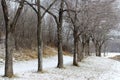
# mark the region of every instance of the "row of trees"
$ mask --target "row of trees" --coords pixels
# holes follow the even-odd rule
[[[51,0],[47,1],[35,0],[8,0],[10,1],[5,0],[1,0],[1,10],[3,11],[4,19],[6,41],[5,42],[6,53],[5,64],[5,76],[10,77],[12,77],[14,73],[13,72],[13,64],[12,57],[13,49],[20,50],[20,48],[32,48],[37,46],[38,56],[38,72],[40,72],[43,70],[42,65],[43,45],[43,43],[47,45],[55,44],[58,48],[58,63],[57,67],[59,68],[63,68],[64,67],[63,62],[63,49],[65,50],[72,51],[73,55],[73,65],[78,66],[78,61],[80,61],[86,56],[90,56],[90,45],[93,41],[93,43],[95,47],[96,56],[101,56],[101,51],[102,47],[105,42],[105,41],[109,39],[109,32],[117,27],[117,26],[119,22],[119,14],[118,16],[119,10],[116,5],[114,0],[75,0],[73,3],[73,0]],[[0,24],[2,24],[2,19]],[[8,7],[11,6],[11,8]]]

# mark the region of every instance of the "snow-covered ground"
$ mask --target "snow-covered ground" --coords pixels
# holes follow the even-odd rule
[[[107,58],[112,57],[116,57],[114,56],[120,55],[120,53],[112,52],[113,53],[108,52],[110,53],[105,53],[105,57],[103,52],[102,55],[102,56]]]
[[[0,59],[0,80],[120,80],[120,63],[119,61],[111,60],[113,59],[108,59],[108,57],[113,57],[117,55],[120,55],[120,53],[108,53],[106,56],[101,58],[92,56],[84,59],[83,61],[79,63],[80,66],[78,67],[72,66],[72,62],[73,58],[70,56],[64,56],[64,63],[65,67],[64,69],[60,69],[56,68],[57,64],[57,56],[47,58],[43,59],[43,66],[44,72],[42,73],[37,73],[37,60],[23,61],[15,61],[14,64],[14,72],[16,77],[10,79],[1,77],[4,75],[4,61]],[[0,54],[4,55],[4,46],[0,46]]]
[[[0,80],[120,80],[120,62],[110,59],[105,58],[93,57],[94,56],[86,58],[81,62],[79,64],[80,66],[78,67],[72,66],[72,57],[68,56],[64,56],[64,61],[65,67],[64,69],[60,69],[56,68],[57,62],[57,56],[55,56],[53,57],[47,58],[43,60],[43,63],[44,73],[37,73],[37,60],[26,61],[16,62],[14,64],[14,70],[16,77],[11,79],[0,77]],[[0,64],[0,75],[2,76],[4,73],[4,68],[3,64]]]

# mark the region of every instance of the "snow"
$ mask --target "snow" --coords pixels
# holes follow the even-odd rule
[[[37,73],[37,60],[25,61],[14,62],[14,70],[16,77],[15,77],[11,79],[0,77],[0,80],[120,80],[120,62],[110,59],[102,57],[103,58],[93,56],[85,58],[86,59],[82,60],[83,61],[78,64],[81,66],[77,67],[73,66],[72,63],[73,58],[70,56],[64,56],[64,60],[65,68],[61,69],[56,68],[57,64],[57,56],[53,56],[55,57],[51,57],[43,59],[43,64],[44,72],[42,73]],[[0,64],[0,75],[2,76],[4,73],[4,68],[3,64]]]
[[[111,52],[107,53],[105,53],[105,57],[103,52],[102,55],[102,56],[107,58],[112,57],[116,57],[114,56],[120,55],[120,53],[113,52],[109,53]]]

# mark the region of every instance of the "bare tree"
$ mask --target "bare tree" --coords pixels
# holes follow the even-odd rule
[[[95,6],[95,3],[92,9],[93,9],[95,10],[91,10],[94,15],[93,16],[91,19],[91,21],[94,21],[92,22],[91,22],[93,26],[91,28],[92,30],[91,33],[92,31],[91,36],[92,40],[95,46],[96,56],[101,56],[101,50],[104,43],[109,39],[109,35],[108,35],[111,30],[115,28],[115,27],[118,23],[118,19],[116,13],[116,11],[114,11],[112,3],[115,1],[113,0],[109,1],[104,1],[106,2],[102,1],[104,2],[98,1]]]
[[[64,0],[61,0],[61,2],[59,12],[59,20],[57,24],[57,28],[58,36],[58,63],[57,67],[60,68],[64,67],[63,66],[63,59],[62,46],[62,30],[63,16],[63,12],[64,4]]]
[[[108,32],[109,34],[110,30],[114,28],[115,24],[119,23],[117,22],[117,18],[114,16],[117,16],[115,11],[113,11],[113,7],[112,2],[113,4],[115,0],[106,1],[106,0],[105,1],[97,0],[91,1],[93,0],[78,0],[79,7],[78,5],[77,10],[76,7],[72,8],[74,5],[72,2],[73,1],[67,1],[68,5],[67,3],[67,8],[70,9],[74,9],[72,10],[76,9],[77,11],[76,15],[78,16],[75,18],[74,12],[72,12],[68,11],[68,17],[70,18],[71,22],[75,28],[76,26],[77,28],[76,33],[78,37],[78,39],[80,42],[81,46],[81,50],[80,51],[78,46],[77,48],[79,49],[76,50],[78,55],[77,55],[80,60],[85,56],[89,56],[90,54],[89,48],[91,37],[93,41],[93,37],[90,36],[94,36],[93,35],[102,39],[103,40],[102,43],[104,43],[104,39],[106,41],[108,37]],[[100,31],[104,33],[102,33],[100,35]],[[98,32],[98,34],[96,33],[94,32]],[[101,27],[101,29],[98,28]],[[101,51],[101,50],[102,49],[98,50]],[[95,48],[97,48],[96,46]],[[76,49],[75,47],[74,49]],[[114,23],[111,23],[112,22]],[[74,28],[73,29],[74,31]]]
[[[83,58],[83,53],[82,55],[83,49],[83,47],[80,53],[79,46],[79,41],[80,41],[79,37],[84,33],[85,33],[85,29],[83,29],[87,26],[84,27],[83,22],[84,22],[83,18],[84,14],[83,16],[82,13],[85,14],[82,12],[84,12],[81,6],[80,5],[81,1],[77,0],[76,0],[75,4],[73,4],[73,3],[69,1],[69,3],[66,3],[68,9],[67,14],[68,12],[68,16],[70,19],[71,23],[73,27],[72,29],[73,31],[74,45],[74,52],[73,65],[78,66],[78,65],[77,61],[81,61]],[[74,6],[73,7],[72,9],[72,4],[73,5],[76,5]]]
[[[27,1],[25,1],[31,8],[32,6],[32,9],[36,12],[37,16],[37,22],[38,20],[37,27],[37,38],[38,48],[37,46],[38,50],[38,72],[42,72],[43,68],[42,70],[42,63],[43,49],[43,45],[42,32],[42,20],[46,13],[52,6],[56,1],[56,0],[53,1],[50,5],[45,11],[42,15],[41,10],[41,1],[39,0],[37,0],[37,4],[35,0],[35,4],[33,4]],[[35,7],[33,6],[37,6],[37,10]]]
[[[38,16],[37,14],[38,21],[37,28],[37,33],[38,47],[38,71],[42,71],[42,57],[43,51],[42,46],[43,48],[42,37],[42,29],[41,22],[42,24],[41,20],[42,21],[41,15],[40,4],[40,0],[37,0],[37,6],[38,14],[37,12]]]
[[[62,45],[62,31],[63,19],[63,15],[64,9],[63,11],[64,7],[64,0],[61,0],[58,14],[56,15],[53,14],[55,13],[53,13],[42,6],[41,7],[42,9],[47,11],[52,17],[53,15],[53,18],[54,18],[57,25],[57,32],[58,46],[58,63],[57,67],[59,68],[63,68],[63,58]]]
[[[9,12],[8,7],[6,1],[7,0],[1,0],[2,7],[4,16],[6,31],[6,38],[5,45],[6,51],[5,49],[6,54],[5,61],[5,76],[8,77],[12,77],[13,75],[13,64],[12,55],[13,47],[12,49],[13,45],[11,44],[11,40],[14,40],[13,36],[14,30],[16,26],[17,20],[18,22],[19,17],[24,5],[24,1],[26,0],[21,0],[19,6],[15,15],[12,22],[10,22]]]

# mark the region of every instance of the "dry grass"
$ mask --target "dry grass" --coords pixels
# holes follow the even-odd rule
[[[54,48],[46,46],[47,47],[44,47],[43,53],[43,57],[47,57],[56,55],[57,54],[57,50]]]
[[[70,52],[66,51],[64,51],[63,54],[65,55],[72,56],[72,54]]]
[[[25,61],[33,59],[37,59],[38,55],[37,53],[37,49],[20,49],[19,51],[15,51],[13,52],[13,56],[15,60],[21,61],[25,60]],[[55,47],[45,46],[43,52],[43,57],[46,57],[44,58],[56,55],[58,52],[57,53],[57,48]],[[0,57],[0,61],[3,61],[5,59],[5,55],[1,54]],[[63,54],[66,55],[72,56],[72,54],[68,53],[70,52],[64,51]]]
[[[115,57],[111,57],[110,59],[114,59],[115,60],[120,61],[120,55],[116,55]]]
[[[37,59],[38,54],[37,56],[37,50],[24,49],[26,50],[16,51],[14,52],[14,56],[15,60],[26,60]],[[44,58],[48,57],[53,56],[57,54],[57,49],[56,48],[48,47],[50,46],[45,46],[43,52],[43,57],[46,57]],[[63,53],[67,55],[67,53],[65,52]]]
[[[14,52],[14,56],[15,60],[25,60],[36,59],[37,57],[37,52],[32,50],[20,50],[22,51],[18,51]]]

